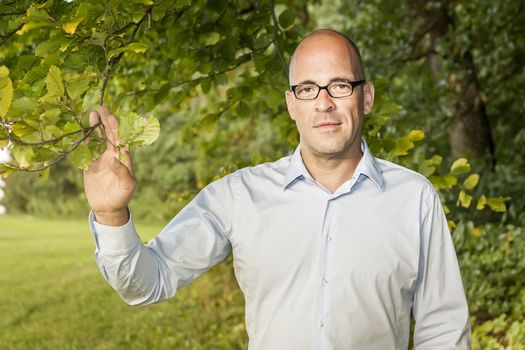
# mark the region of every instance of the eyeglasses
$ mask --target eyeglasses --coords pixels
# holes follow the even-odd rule
[[[338,80],[332,82],[325,86],[321,86],[315,83],[305,83],[291,86],[291,90],[292,90],[296,98],[300,100],[313,100],[317,98],[321,90],[325,89],[331,97],[336,98],[340,98],[352,96],[354,88],[366,82],[366,80],[351,81],[347,80]]]

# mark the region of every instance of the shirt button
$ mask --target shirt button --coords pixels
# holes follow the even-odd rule
[[[328,282],[329,281],[325,278],[323,278],[322,281],[323,284],[327,284]]]
[[[324,322],[323,321],[319,321],[319,323],[318,323],[320,328],[323,328],[324,326]]]
[[[327,242],[328,241],[331,241],[332,239],[332,237],[329,233],[326,237]]]

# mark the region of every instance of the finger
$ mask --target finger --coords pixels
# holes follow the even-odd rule
[[[110,119],[110,113],[108,108],[104,106],[101,106],[99,112],[100,119],[104,127],[104,132],[106,139],[106,145],[108,149],[115,152],[117,143],[115,139],[115,133],[112,129],[112,126],[109,121]],[[118,122],[117,124],[117,130],[118,128]]]
[[[132,176],[136,176],[135,175],[132,163],[131,155],[128,149],[126,148],[122,148],[121,151],[122,156],[123,154],[123,159],[121,159],[121,161],[128,169]]]
[[[92,127],[98,123],[100,122],[100,118],[99,114],[95,111],[91,111],[93,112],[90,112],[89,117],[90,126]],[[101,137],[102,139],[102,131],[100,127],[100,126],[95,129],[95,131],[100,139]]]
[[[118,145],[120,144],[118,133],[119,124],[118,120],[114,115],[110,114],[109,114],[107,118],[107,122],[109,127],[109,133],[110,138],[113,143],[113,144]]]

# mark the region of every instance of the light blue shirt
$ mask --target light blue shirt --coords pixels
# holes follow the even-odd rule
[[[138,305],[158,302],[172,297],[179,288],[189,283],[233,252],[235,273],[246,300],[246,323],[250,349],[286,350],[321,349],[384,350],[408,348],[411,311],[416,322],[414,341],[416,349],[470,349],[470,327],[468,310],[455,251],[438,195],[426,178],[405,168],[373,157],[362,141],[363,156],[352,178],[332,193],[312,178],[303,164],[298,147],[294,154],[276,161],[242,169],[208,185],[147,245],[142,244],[131,219],[125,226],[116,228],[96,223],[92,214],[90,221],[96,244],[96,260],[106,279],[128,304]]]

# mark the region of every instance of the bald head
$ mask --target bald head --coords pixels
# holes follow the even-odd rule
[[[359,50],[354,42],[349,38],[343,34],[333,30],[327,29],[322,29],[313,32],[307,36],[299,43],[292,56],[289,69],[289,81],[290,85],[295,84],[294,80],[296,71],[296,65],[301,62],[302,59],[308,56],[315,55],[316,52],[327,50],[332,50],[337,51],[339,55],[344,55],[347,57],[352,68],[355,80],[362,80],[366,79],[363,64]]]

